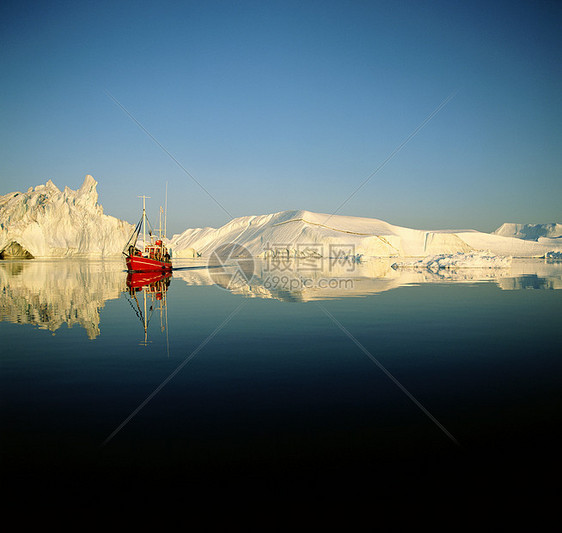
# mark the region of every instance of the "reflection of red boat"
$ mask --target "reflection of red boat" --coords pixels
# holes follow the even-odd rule
[[[160,281],[167,281],[169,285],[169,279],[171,276],[170,272],[165,273],[157,272],[129,272],[127,276],[127,287],[130,289],[139,289],[145,286],[151,285],[155,284]]]
[[[170,254],[167,249],[162,240],[162,234],[158,240],[154,240],[152,233],[149,229],[149,241],[146,240],[146,232],[147,220],[145,206],[145,198],[143,195],[143,211],[141,219],[137,225],[123,252],[126,257],[127,270],[130,272],[168,272],[172,270],[172,266]],[[143,229],[143,239],[142,250],[137,248],[137,242],[141,228]]]
[[[152,315],[155,308],[160,310],[162,331],[167,328],[167,312],[166,297],[168,288],[170,284],[172,275],[171,272],[129,272],[127,275],[127,290],[126,295],[137,314],[143,325],[144,333],[144,340],[141,344],[146,345],[148,342],[148,326]],[[165,327],[162,323],[162,315],[165,311]],[[137,297],[142,293],[142,306]],[[159,303],[157,308],[154,304],[155,299]]]

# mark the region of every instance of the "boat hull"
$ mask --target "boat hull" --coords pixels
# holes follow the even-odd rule
[[[172,270],[172,263],[139,256],[127,256],[126,259],[127,270],[130,272],[164,272]]]

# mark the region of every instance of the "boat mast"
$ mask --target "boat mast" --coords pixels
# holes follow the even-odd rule
[[[143,247],[147,246],[146,245],[146,214],[145,203],[145,199],[149,199],[152,197],[148,197],[143,195],[144,196],[139,196],[137,197],[142,198],[143,202],[143,212],[142,216],[143,224]]]

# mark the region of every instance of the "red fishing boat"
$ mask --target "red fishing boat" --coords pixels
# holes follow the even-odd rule
[[[148,197],[142,196],[143,202],[143,210],[141,219],[137,225],[131,237],[127,243],[123,251],[125,258],[128,272],[168,272],[172,270],[171,256],[166,246],[163,242],[162,230],[160,227],[160,234],[159,238],[154,237],[146,216],[145,199]],[[142,244],[137,242],[142,228],[143,233]],[[148,242],[146,233],[148,225]]]

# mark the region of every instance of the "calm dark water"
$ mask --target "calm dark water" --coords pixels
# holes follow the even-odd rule
[[[254,283],[229,291],[213,284],[207,269],[185,260],[167,283],[130,293],[121,262],[69,261],[31,261],[0,263],[2,290],[0,333],[2,347],[0,380],[1,400],[2,467],[4,483],[40,486],[136,486],[155,482],[187,486],[246,483],[271,487],[283,483],[355,483],[365,479],[386,487],[435,480],[438,473],[448,479],[486,473],[487,480],[516,480],[539,469],[553,469],[559,445],[557,431],[561,421],[562,371],[562,265],[529,262],[501,272],[397,272],[383,265],[368,265],[345,276],[354,283],[318,289],[319,273],[304,289],[290,278],[274,284],[261,265]],[[144,332],[144,296],[150,321]]]

